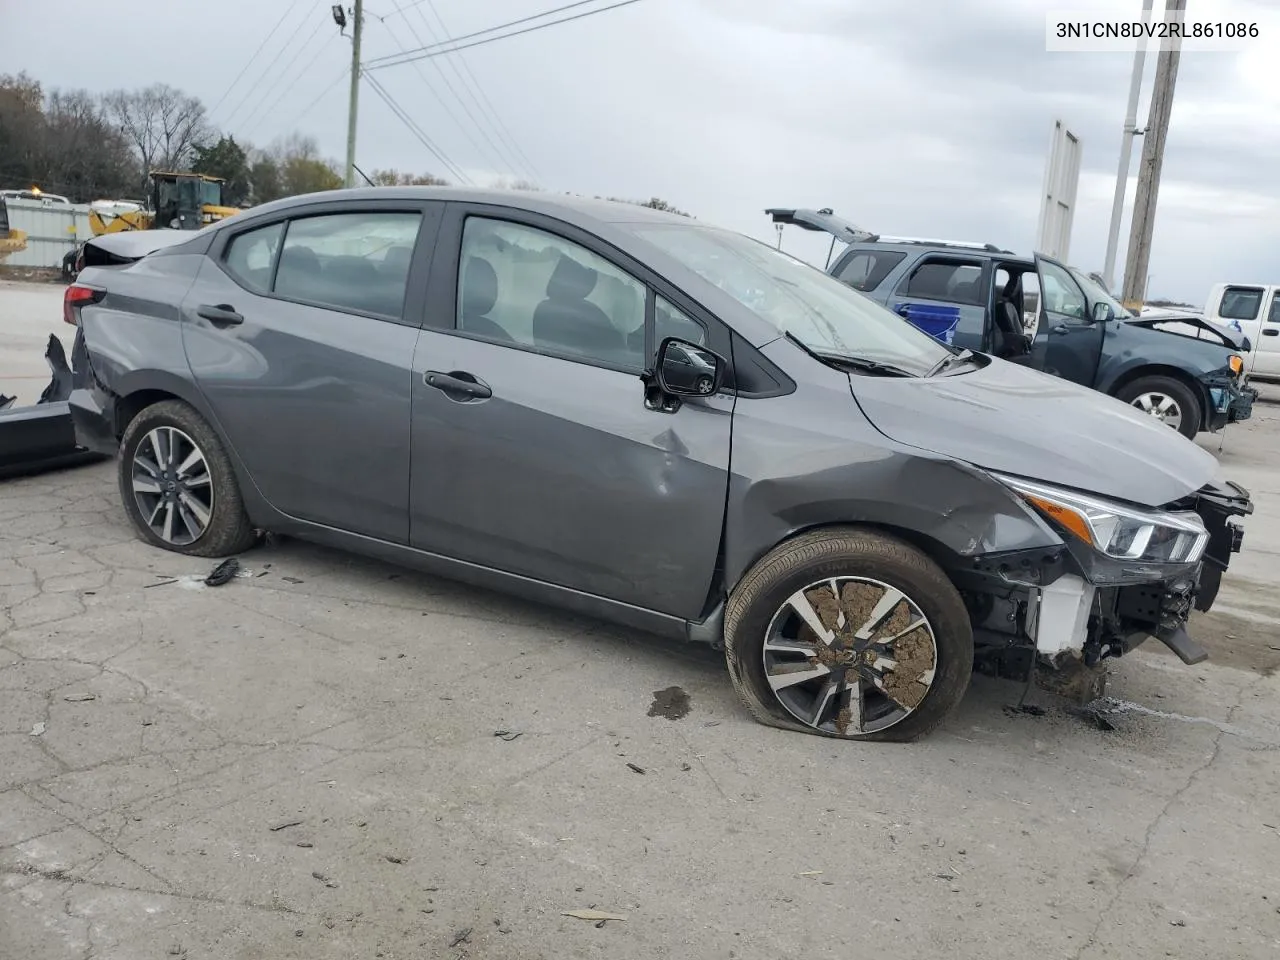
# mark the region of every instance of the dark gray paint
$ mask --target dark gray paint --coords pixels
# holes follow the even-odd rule
[[[210,255],[161,255],[117,271],[90,270],[84,279],[107,287],[105,300],[82,310],[82,331],[93,376],[77,368],[77,432],[105,450],[122,428],[113,411],[163,391],[191,402],[227,440],[250,518],[259,526],[390,559],[657,632],[718,640],[718,603],[755,560],[787,536],[815,526],[860,522],[897,530],[949,565],[1016,550],[1060,548],[1061,540],[1015,496],[979,468],[990,467],[1146,504],[1189,494],[1201,485],[1207,454],[1116,404],[1038,373],[998,365],[926,381],[850,376],[814,360],[743,306],[621,226],[629,220],[689,225],[684,219],[626,205],[446,189],[351,190],[276,202],[203,231]],[[542,224],[601,253],[707,324],[709,345],[736,365],[773,363],[796,387],[763,399],[725,394],[666,413],[646,408],[637,376],[485,343],[452,330],[459,215],[464,208]],[[229,235],[297,212],[446,202],[439,242],[416,253],[404,316],[388,321],[250,294],[213,262]],[[492,387],[492,399],[459,403],[422,382],[426,370],[467,372]],[[214,331],[192,309],[209,301],[231,303],[247,317],[240,327]]]

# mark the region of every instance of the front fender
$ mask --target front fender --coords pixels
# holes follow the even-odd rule
[[[1208,342],[1202,342],[1162,331],[1117,322],[1107,331],[1094,388],[1109,394],[1144,367],[1164,367],[1179,371],[1186,377],[1197,381],[1229,369],[1229,358],[1233,352],[1228,348]]]

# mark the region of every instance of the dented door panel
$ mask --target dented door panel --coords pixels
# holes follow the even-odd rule
[[[417,548],[675,616],[700,619],[715,569],[727,490],[733,397],[687,401],[673,414],[645,407],[643,386],[638,376],[438,331],[423,330],[416,350],[412,437],[411,540]],[[427,370],[471,375],[492,391],[488,399],[454,397],[424,382]]]

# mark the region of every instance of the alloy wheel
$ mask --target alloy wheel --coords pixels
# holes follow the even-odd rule
[[[159,426],[146,433],[134,449],[131,466],[132,491],[142,519],[156,536],[175,546],[190,545],[204,535],[212,518],[214,506],[213,487],[205,455],[188,434],[173,426]]]
[[[931,690],[938,659],[937,642],[931,625],[917,603],[900,590],[876,579],[861,577],[838,577],[817,581],[791,595],[771,619],[763,648],[765,678],[779,703],[800,722],[824,732],[847,736],[882,731],[902,721],[918,707]]]
[[[1172,397],[1162,392],[1150,391],[1141,394],[1132,401],[1132,405],[1176,430],[1182,425],[1182,410],[1178,402]]]

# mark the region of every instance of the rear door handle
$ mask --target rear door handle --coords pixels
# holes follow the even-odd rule
[[[461,371],[444,372],[428,370],[423,374],[424,385],[440,390],[452,399],[468,398],[473,399],[487,399],[492,397],[492,390],[472,375]]]
[[[227,304],[201,305],[197,310],[197,315],[209,321],[216,326],[221,327],[238,325],[244,322],[244,317]]]
[[[1273,328],[1263,329],[1263,336],[1280,336],[1280,329]]]

